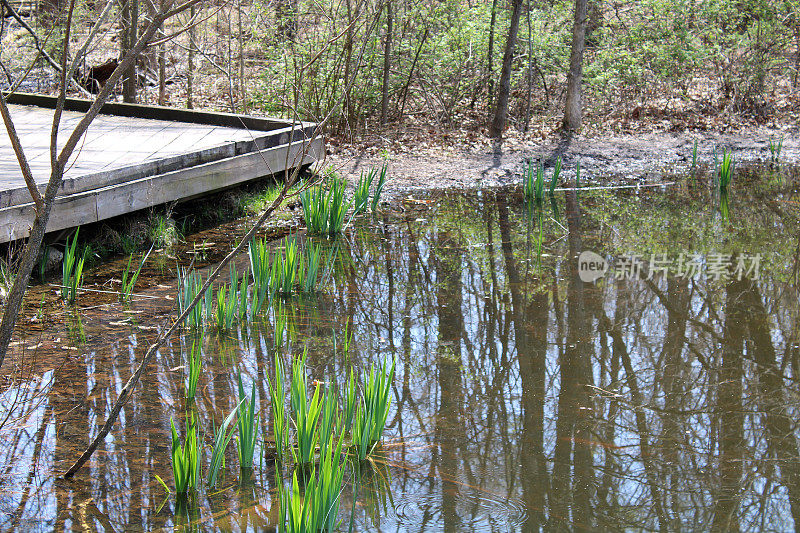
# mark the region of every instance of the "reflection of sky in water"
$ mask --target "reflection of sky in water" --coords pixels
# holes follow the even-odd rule
[[[769,241],[770,274],[756,285],[658,278],[651,282],[607,279],[596,285],[578,283],[568,258],[580,246],[613,255],[631,251],[605,243],[639,243],[641,228],[649,227],[648,197],[636,204],[642,227],[615,221],[615,210],[626,203],[584,193],[581,229],[566,217],[576,208],[561,198],[559,223],[546,223],[542,269],[520,205],[506,203],[503,194],[447,198],[421,215],[413,209],[391,225],[372,223],[350,235],[351,255],[340,262],[331,290],[315,298],[286,303],[291,341],[281,349],[285,361],[309,346],[309,377],[325,382],[388,356],[398,361],[381,467],[358,490],[356,528],[407,531],[461,530],[512,531],[562,527],[705,530],[717,525],[750,530],[792,528],[790,504],[800,505],[800,465],[796,438],[797,400],[797,289],[778,268],[791,269],[793,256]],[[20,390],[39,403],[1,433],[5,467],[0,486],[1,529],[126,528],[151,529],[180,523],[153,474],[170,482],[169,449],[170,416],[183,432],[185,359],[195,337],[176,337],[153,358],[147,378],[121,412],[118,424],[75,482],[55,480],[75,459],[98,429],[173,302],[134,304],[139,314],[126,315],[117,304],[87,309],[80,315],[86,343],[69,336],[75,321],[57,320],[51,331],[28,342],[43,345],[25,359],[23,384],[5,390],[2,400],[7,407]],[[261,407],[268,396],[266,378],[273,375],[274,312],[226,335],[207,334],[195,415],[207,432],[236,406],[236,371],[242,372],[247,390],[255,382]],[[253,485],[239,488],[236,452],[232,444],[226,457],[226,476],[215,494],[201,496],[196,517],[205,529],[256,530],[277,520],[274,471],[265,464],[257,470]],[[760,227],[796,241],[788,221],[733,203],[732,210],[742,223],[725,235],[725,246],[735,247],[741,225],[755,226],[744,238],[750,252]],[[340,354],[346,328],[354,336],[348,361]],[[350,485],[342,497],[342,516],[346,521],[354,494]],[[260,417],[261,435],[272,435],[267,408]],[[692,203],[671,212],[683,222]],[[707,246],[706,236],[685,246]]]

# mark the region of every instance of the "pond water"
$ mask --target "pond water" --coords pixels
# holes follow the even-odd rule
[[[381,450],[359,483],[348,470],[340,511],[344,531],[371,531],[710,530],[792,530],[800,519],[799,376],[800,202],[797,173],[761,171],[743,171],[731,193],[725,217],[707,186],[690,178],[668,187],[638,190],[562,192],[540,208],[525,206],[518,191],[432,193],[398,202],[390,213],[362,220],[338,243],[341,251],[330,286],[319,296],[291,299],[227,334],[206,333],[197,405],[187,406],[184,393],[186,355],[196,335],[185,331],[160,350],[108,438],[73,481],[57,479],[89,444],[147,347],[174,315],[176,284],[167,259],[141,281],[143,295],[127,307],[101,296],[80,300],[76,309],[47,304],[48,290],[33,294],[28,307],[41,300],[42,312],[27,312],[2,391],[0,530],[146,530],[190,524],[202,530],[264,530],[275,526],[279,514],[275,467],[263,458],[249,481],[240,482],[235,447],[229,446],[223,478],[215,491],[203,491],[191,513],[181,514],[154,476],[170,481],[170,418],[182,430],[190,408],[208,434],[237,404],[237,372],[258,389],[262,436],[271,437],[266,377],[273,375],[276,348],[287,362],[308,347],[308,377],[323,383],[344,382],[348,370],[393,357],[397,364],[387,428]],[[286,317],[286,341],[275,348],[275,316]],[[349,333],[353,337],[347,358],[340,348]]]

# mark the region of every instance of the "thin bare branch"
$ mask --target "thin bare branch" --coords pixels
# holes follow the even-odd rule
[[[4,95],[0,92],[0,113],[4,122],[9,139],[13,148],[24,179],[27,187],[35,204],[37,213],[43,208],[43,201],[37,186],[16,130],[5,99]]]

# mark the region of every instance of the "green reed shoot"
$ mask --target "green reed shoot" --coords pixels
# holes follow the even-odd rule
[[[696,170],[697,163],[698,147],[698,141],[696,138],[693,143],[692,160],[691,172],[693,175]]]
[[[172,443],[171,452],[173,475],[177,495],[185,496],[189,491],[198,487],[199,473],[199,449],[197,431],[193,414],[187,428],[185,443],[182,445],[173,420],[171,417],[171,439]]]
[[[289,447],[288,438],[288,423],[284,407],[284,376],[283,365],[278,352],[276,350],[274,355],[275,363],[275,369],[274,382],[267,380],[270,394],[270,399],[274,432],[276,457],[279,462],[284,463],[288,458],[288,451]]]
[[[248,254],[250,262],[250,271],[253,279],[253,283],[256,287],[269,286],[271,255],[265,239],[253,238],[248,245]]]
[[[345,215],[349,206],[344,197],[345,185],[344,179],[334,177],[330,181],[330,189],[326,192],[323,187],[314,187],[305,191],[300,195],[305,224],[311,233],[327,235],[335,235],[341,232],[344,226]]]
[[[580,177],[581,165],[579,160],[576,165],[575,187],[576,189],[576,197],[578,196],[579,192],[578,192],[581,186],[580,183]]]
[[[344,470],[341,466],[341,451],[343,439],[342,433],[337,440],[332,433],[328,438],[323,440],[324,444],[321,449],[320,465],[314,483],[314,488],[310,496],[312,503],[311,511],[315,519],[318,530],[332,532],[338,527],[338,514]],[[306,497],[310,497],[307,491]]]
[[[562,169],[562,159],[559,155],[556,160],[552,177],[549,189],[549,194],[553,195],[556,186]]]
[[[771,136],[769,142],[769,148],[771,155],[771,162],[775,163],[779,162],[783,145],[784,139],[782,135],[779,140],[775,141]]]
[[[195,399],[197,386],[202,368],[202,353],[203,337],[201,333],[200,338],[193,341],[188,360],[188,376],[187,376],[185,393],[187,401]]]
[[[724,148],[722,156],[722,161],[718,170],[718,184],[720,192],[726,192],[730,183],[731,183],[735,169],[735,159],[733,155],[733,150],[729,151]]]
[[[214,442],[211,455],[211,462],[206,483],[208,487],[213,487],[216,483],[220,468],[224,468],[225,460],[224,454],[226,449],[232,438],[234,431],[228,429],[233,419],[237,415],[238,409],[237,405],[225,419],[222,425],[216,429],[214,437]]]
[[[67,239],[62,265],[62,278],[61,295],[63,299],[69,303],[75,303],[77,296],[77,290],[81,287],[83,270],[86,257],[87,248],[84,248],[83,254],[78,259],[77,250],[77,246],[79,227],[71,239]]]
[[[278,533],[314,533],[320,530],[321,518],[312,512],[316,481],[313,475],[305,485],[305,491],[301,492],[296,470],[293,474],[291,488],[279,487],[280,512]]]
[[[374,190],[371,205],[371,211],[375,213],[379,204],[381,195],[386,182],[387,177],[388,165],[384,164],[381,169],[379,177],[378,182]]]
[[[395,366],[393,361],[387,372],[386,365],[372,366],[369,373],[365,373],[363,381],[363,397],[357,408],[352,429],[352,437],[359,461],[364,461],[379,441],[384,430],[391,402],[390,390],[393,379]]]
[[[247,277],[243,276],[239,282],[238,299],[238,303],[237,307],[238,313],[238,320],[243,321],[247,318],[248,304],[248,286]]]
[[[329,445],[334,434],[334,428],[339,426],[341,414],[339,409],[338,400],[338,394],[335,386],[331,386],[324,394],[322,402],[322,410],[319,428],[319,438],[320,446],[323,450]]]
[[[351,367],[349,378],[345,390],[345,398],[344,396],[345,406],[343,416],[343,420],[345,431],[349,433],[352,427],[356,406],[358,404],[357,389],[355,382],[355,376]]]
[[[378,170],[374,167],[367,172],[362,171],[360,175],[359,180],[355,188],[353,198],[353,206],[354,214],[359,214],[366,211],[369,205],[369,194],[371,186]]]
[[[321,247],[311,242],[306,242],[304,257],[305,270],[305,274],[302,285],[302,292],[307,293],[315,292],[321,263],[322,253]]]
[[[273,339],[276,350],[282,346],[283,346],[286,333],[286,324],[287,318],[282,305],[278,305],[278,306],[274,313],[274,326]]]
[[[293,362],[291,388],[290,396],[296,431],[296,446],[292,449],[295,463],[306,466],[314,462],[315,452],[319,439],[319,433],[317,429],[317,424],[322,408],[320,393],[320,388],[316,387],[310,403],[308,397],[305,364],[308,349],[305,349],[302,358]]]
[[[322,455],[318,472],[313,466],[305,484],[305,490],[301,493],[297,470],[293,473],[291,488],[280,487],[279,492],[280,506],[279,531],[294,533],[311,533],[320,531],[335,532],[339,524],[338,516],[344,469],[341,466],[341,438],[336,444],[328,447]]]
[[[122,280],[121,293],[120,297],[123,302],[126,302],[130,300],[134,287],[143,267],[153,248],[151,247],[143,258],[136,271],[131,276],[130,272],[133,254],[129,255],[129,260],[122,276]]]
[[[237,447],[240,464],[241,469],[249,469],[253,467],[253,460],[257,435],[259,418],[255,414],[256,387],[254,383],[249,401],[246,397],[242,383],[241,374],[238,375],[239,406],[237,410],[238,414],[238,443]]]

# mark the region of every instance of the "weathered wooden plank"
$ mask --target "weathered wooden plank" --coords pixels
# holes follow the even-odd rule
[[[256,178],[280,172],[298,165],[308,164],[322,157],[324,148],[321,137],[308,142],[297,141],[289,145],[282,145],[256,152],[239,155],[190,167],[87,191],[78,192],[57,198],[48,225],[48,232],[94,222],[152,206],[226,188]],[[32,202],[0,209],[0,243],[27,237],[35,215]],[[309,146],[307,153],[301,161],[304,144]]]

